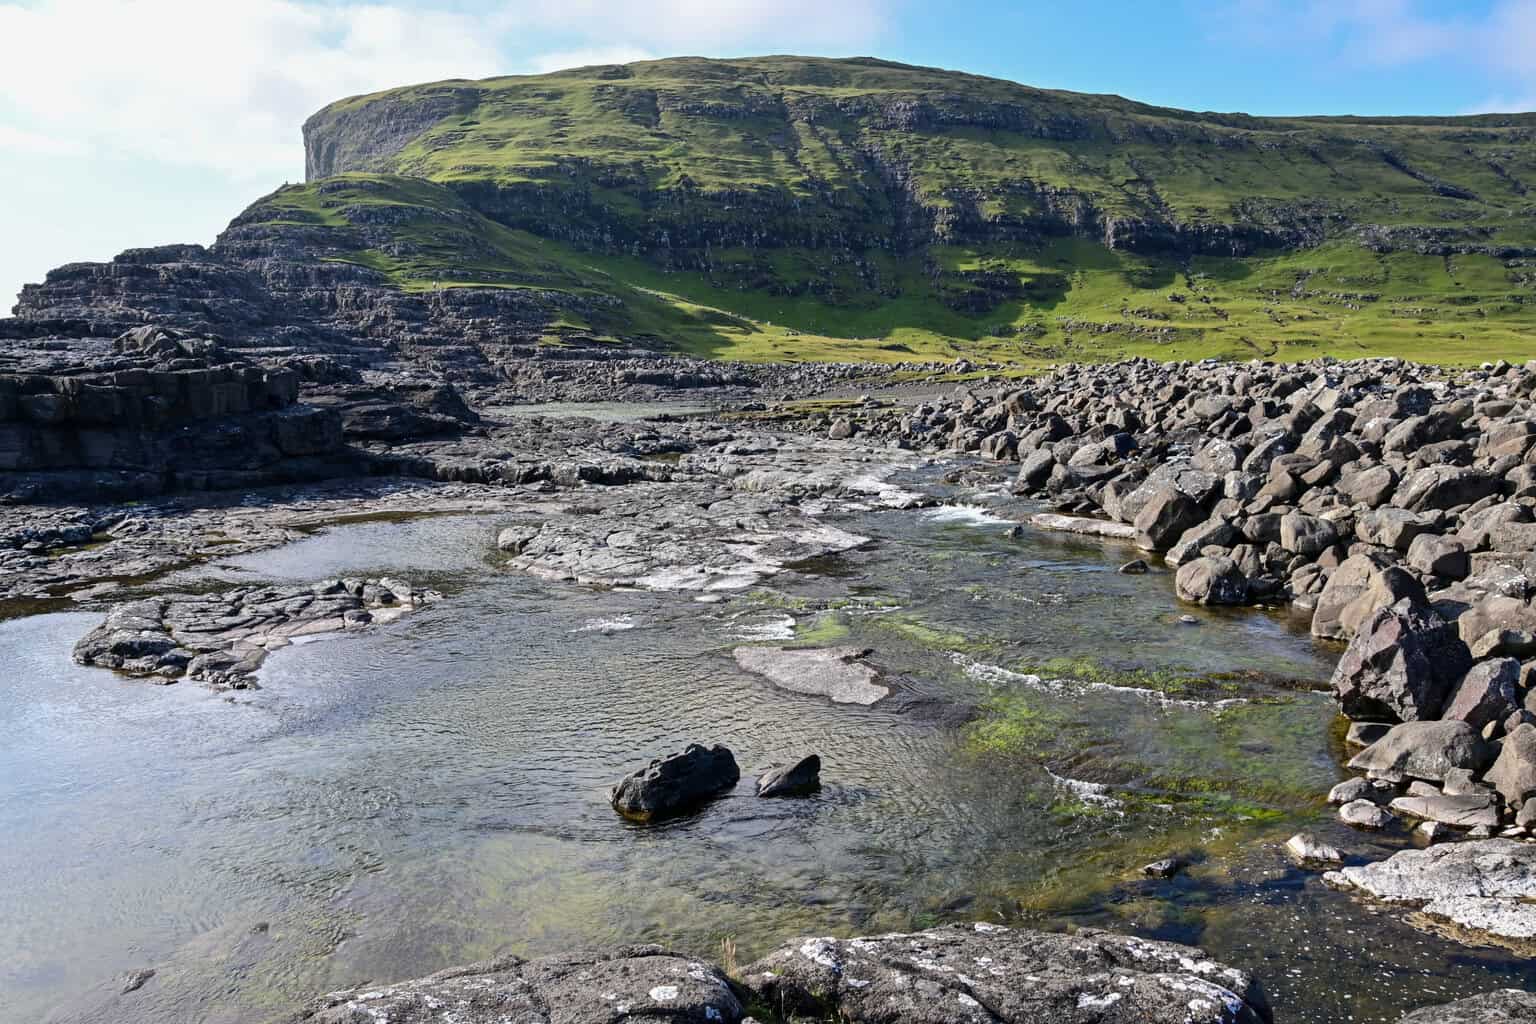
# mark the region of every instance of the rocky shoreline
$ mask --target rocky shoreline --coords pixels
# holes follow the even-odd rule
[[[131,331],[109,346],[23,344],[25,374],[0,373],[0,455],[10,459],[0,511],[0,608],[66,602],[107,616],[76,648],[77,660],[163,681],[186,678],[222,688],[251,686],[264,658],[299,636],[382,624],[436,597],[397,579],[333,580],[292,588],[134,599],[133,583],[171,568],[292,541],[319,525],[358,517],[476,512],[497,515],[505,569],[586,585],[716,594],[744,588],[866,541],[821,519],[848,510],[917,508],[934,500],[890,483],[892,461],[967,458],[1018,466],[1015,493],[1049,503],[1033,526],[1132,540],[1148,553],[1142,569],[1172,573],[1179,598],[1194,604],[1283,606],[1308,619],[1313,636],[1345,644],[1331,686],[1351,725],[1356,778],[1334,791],[1342,820],[1365,829],[1405,829],[1425,848],[1328,873],[1327,881],[1475,938],[1524,950],[1536,936],[1536,844],[1536,587],[1536,366],[1452,372],[1382,360],[1292,366],[1130,363],[1061,369],[1036,381],[958,387],[926,379],[923,396],[785,403],[745,376],[708,379],[736,404],[727,415],[611,424],[561,417],[496,418],[444,380],[381,378],[320,359],[280,364],[232,351],[216,339],[156,328]],[[758,1003],[855,1020],[1269,1020],[1267,1006],[1235,980],[1193,1018],[1208,960],[1196,949],[1169,954],[1185,973],[1140,975],[1123,956],[1141,941],[1095,933],[1072,937],[984,929],[860,940],[804,940],[738,974],[659,950],[477,965],[416,982],[331,997],[302,1020],[437,1020],[450,995],[485,1021],[516,1008],[560,1021],[610,1018],[548,1009],[561,989],[616,972],[615,995],[639,1019],[740,1020]],[[885,696],[879,673],[858,649],[779,650],[758,646],[735,652],[745,668],[791,690],[864,705]],[[926,943],[959,956],[1060,977],[1033,1003],[1014,986],[967,977],[957,989],[942,958],[894,950]],[[581,398],[654,397],[677,384],[602,369],[603,384],[574,389]],[[802,399],[878,379],[848,368],[799,379]],[[1318,867],[1343,856],[1298,836],[1297,858]],[[1113,977],[1080,967],[1090,945]],[[205,460],[194,474],[181,459],[188,450]]]

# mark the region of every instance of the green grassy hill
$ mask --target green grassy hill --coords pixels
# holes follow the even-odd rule
[[[1443,118],[1260,118],[1156,108],[1113,97],[1045,91],[993,79],[877,61],[775,57],[722,61],[687,58],[528,76],[414,86],[337,102],[305,124],[310,180],[260,200],[235,225],[302,226],[325,242],[326,257],[370,265],[408,290],[479,285],[599,296],[593,316],[552,315],[547,337],[639,338],[710,356],[762,359],[986,355],[1023,362],[1149,354],[1165,358],[1395,354],[1447,362],[1536,357],[1536,174],[1536,114]]]

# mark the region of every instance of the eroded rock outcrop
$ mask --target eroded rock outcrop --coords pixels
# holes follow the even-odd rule
[[[654,946],[631,946],[607,952],[580,953],[527,960],[510,956],[445,970],[421,979],[385,985],[369,985],[329,994],[289,1019],[290,1024],[357,1024],[360,1020],[395,1024],[503,1024],[510,1021],[546,1021],[567,1024],[598,1024],[620,1020],[697,1024],[737,1024],[744,1009],[721,971],[708,963]]]
[[[765,1004],[798,1013],[868,1024],[1059,1024],[1073,1020],[1103,1024],[1260,1024],[1271,1016],[1260,987],[1245,973],[1216,962],[1195,948],[1086,930],[1072,934],[1051,934],[979,924],[856,939],[808,938],[794,941],[743,969],[742,981]]]

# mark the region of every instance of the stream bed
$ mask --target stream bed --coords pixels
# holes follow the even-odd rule
[[[1049,928],[1081,923],[1196,944],[1263,979],[1279,1021],[1395,1022],[1403,1010],[1504,986],[1536,987],[1536,964],[1499,950],[1467,947],[1405,925],[1396,913],[1335,893],[1285,860],[1279,844],[1304,827],[1365,860],[1402,844],[1337,827],[1322,795],[1343,775],[1333,701],[1320,691],[1336,656],[1282,613],[1192,611],[1174,600],[1170,575],[1121,576],[1114,569],[1136,553],[1118,544],[1036,531],[1010,538],[1007,517],[958,507],[845,514],[828,519],[873,543],[708,603],[689,593],[599,591],[502,570],[494,517],[450,516],[336,526],[289,546],[159,578],[146,594],[347,576],[403,576],[445,599],[390,625],[299,644],[268,659],[257,690],[221,693],[190,683],[162,687],[71,664],[70,649],[101,615],[61,611],[0,622],[0,1015],[3,1020],[263,1022],[339,986],[414,976],[493,955],[654,941],[712,958],[732,941],[743,962],[798,934],[860,934],[979,919]],[[625,822],[607,804],[607,788],[632,768],[692,741],[726,743],[744,770],[739,790],[692,815],[648,827]],[[731,650],[749,642],[869,647],[895,692],[869,708],[786,692],[736,667]],[[814,751],[823,757],[823,789],[808,799],[758,800],[750,792],[757,770]],[[1177,852],[1193,864],[1171,880],[1143,878],[1140,865]],[[139,991],[121,994],[125,971],[156,970]]]

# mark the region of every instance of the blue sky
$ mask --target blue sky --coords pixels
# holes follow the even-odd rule
[[[868,55],[999,76],[1039,86],[1108,93],[1189,109],[1282,113],[1443,114],[1536,108],[1536,0],[1204,0],[1040,2],[985,0],[509,0],[0,0],[0,245],[0,316],[23,283],[66,261],[107,259],[123,248],[177,241],[209,242],[250,200],[302,174],[301,121],[333,98],[414,81],[541,71],[589,63],[689,54],[717,56],[769,53]]]

